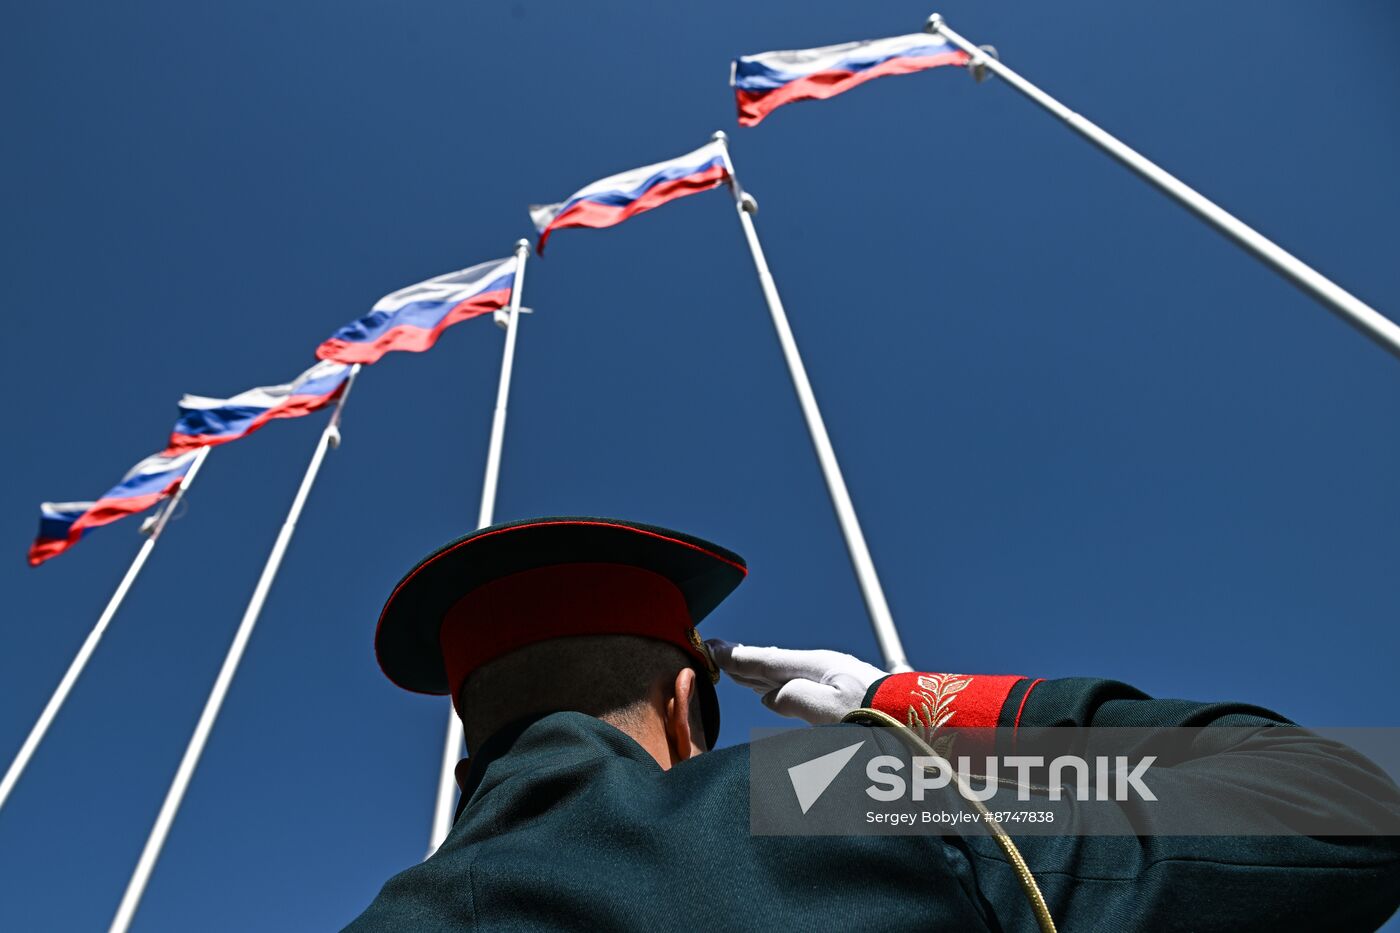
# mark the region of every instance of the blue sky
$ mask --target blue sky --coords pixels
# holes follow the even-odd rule
[[[3,14],[3,265],[9,325],[0,373],[11,421],[3,499],[0,749],[9,760],[139,545],[135,519],[101,530],[38,571],[23,565],[41,501],[93,498],[165,439],[181,392],[221,395],[292,378],[330,332],[400,285],[504,254],[529,230],[526,203],[557,200],[595,178],[690,150],[725,128],[740,175],[762,205],[757,221],[910,657],[924,669],[1118,677],[1158,695],[1252,700],[1314,725],[1394,725],[1400,453],[1400,364],[1005,87],[949,69],[877,81],[832,101],[784,107],[756,129],[738,130],[725,77],[732,55],[916,31],[932,8],[918,3],[711,3],[702,10],[640,3],[15,4]],[[375,668],[370,641],[380,602],[411,563],[475,521],[502,333],[481,320],[454,327],[429,354],[394,354],[363,373],[326,466],[137,918],[137,930],[334,929],[423,850],[446,703],[394,690]],[[713,191],[602,231],[562,231],[530,271],[497,517],[602,513],[661,523],[708,537],[747,556],[752,576],[703,628],[732,640],[836,648],[879,658],[727,194]],[[1392,316],[1399,314],[1400,82],[1389,3],[950,3],[940,9],[950,24]],[[323,422],[320,415],[277,425],[215,452],[0,819],[0,929],[88,930],[108,923]],[[780,721],[728,684],[722,688],[726,742]]]

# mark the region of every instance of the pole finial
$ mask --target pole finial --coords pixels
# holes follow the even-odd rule
[[[712,135],[711,139],[727,145],[728,137],[726,133],[721,130],[717,130]]]
[[[514,245],[516,251],[524,250],[528,251],[530,247],[529,239],[524,238],[519,238]]]
[[[925,31],[935,35],[940,33],[945,22],[939,13],[934,13],[929,16],[925,26]]]

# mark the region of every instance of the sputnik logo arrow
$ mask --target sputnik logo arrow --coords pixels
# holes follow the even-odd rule
[[[859,748],[864,745],[862,741],[792,767],[787,770],[803,815],[811,808],[849,762]]]

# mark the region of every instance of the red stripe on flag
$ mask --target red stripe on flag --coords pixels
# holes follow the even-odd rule
[[[162,452],[162,456],[174,456],[202,446],[215,446],[243,438],[258,430],[271,420],[304,416],[322,408],[339,397],[344,389],[344,382],[332,392],[323,396],[308,395],[291,397],[252,420],[242,432],[224,435],[196,435],[172,433],[166,450]]]
[[[867,81],[884,76],[910,73],[946,65],[965,65],[970,58],[966,52],[959,50],[929,56],[892,58],[864,71],[833,70],[817,72],[768,91],[749,91],[736,88],[736,100],[739,125],[754,126],[775,109],[787,103],[810,99],[828,99]]]
[[[509,302],[511,289],[500,289],[476,295],[456,305],[431,329],[407,325],[393,327],[371,342],[360,343],[333,338],[326,341],[316,349],[317,358],[345,363],[373,364],[390,351],[422,352],[431,348],[445,329],[456,323],[504,308]]]
[[[634,201],[622,206],[603,204],[583,199],[556,216],[541,234],[536,251],[541,254],[552,230],[572,227],[603,228],[615,225],[635,215],[652,209],[670,201],[719,186],[727,176],[727,170],[723,164],[713,166],[703,171],[656,185]]]

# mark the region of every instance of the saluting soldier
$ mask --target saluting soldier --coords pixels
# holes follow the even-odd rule
[[[749,745],[713,750],[719,730],[716,664],[778,712],[821,725],[866,706],[920,728],[919,681],[948,674],[889,674],[845,654],[702,642],[695,628],[746,576],[745,562],[731,551],[687,534],[634,522],[594,518],[544,518],[484,528],[434,551],[403,578],[382,609],[375,641],[380,666],[393,683],[416,692],[450,696],[464,727],[469,756],[457,769],[462,801],[451,834],[432,857],[390,879],[349,931],[776,929],[879,930],[1196,930],[1372,930],[1400,904],[1400,852],[1394,838],[1065,836],[1024,838],[1009,849],[990,835],[764,836],[750,833]],[[1251,705],[1155,700],[1121,683],[1092,679],[1045,680],[1004,675],[956,675],[957,692],[943,708],[962,727],[1235,725],[1266,730],[1287,720]],[[1240,794],[1285,795],[1295,805],[1348,822],[1363,803],[1396,810],[1396,787],[1349,750],[1320,743],[1304,749],[1307,781]],[[1371,786],[1383,800],[1354,801],[1335,787]],[[1191,760],[1173,764],[1179,782],[1192,780]],[[1268,754],[1266,737],[1250,745],[1250,754]]]

